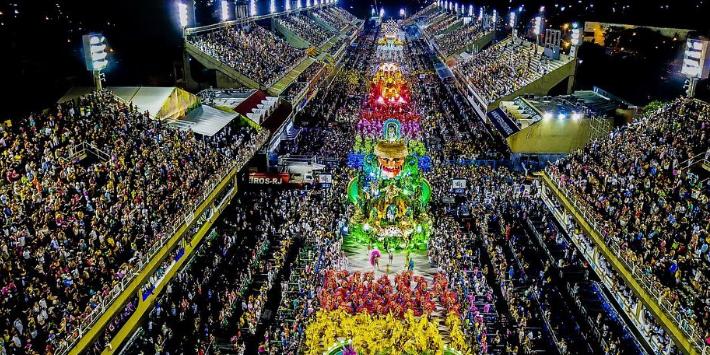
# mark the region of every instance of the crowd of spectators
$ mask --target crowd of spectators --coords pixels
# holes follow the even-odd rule
[[[453,25],[457,21],[463,21],[463,19],[459,19],[456,15],[446,12],[443,12],[443,14],[435,18],[431,23],[427,24],[424,28],[424,32],[428,35],[433,37],[439,35],[443,31]]]
[[[332,14],[332,15],[342,19],[348,22],[349,23],[353,24],[359,20],[358,18],[348,11],[342,8],[335,6],[331,7],[326,8],[326,12],[328,12]]]
[[[334,7],[329,7],[317,10],[312,12],[313,16],[319,19],[333,28],[343,33],[347,28],[347,27],[352,25],[352,22],[347,18],[342,16],[340,12]]]
[[[235,161],[244,162],[253,155],[260,135],[252,129],[229,125],[213,137],[196,137],[192,132],[173,129],[106,93],[97,93],[2,126],[0,166],[7,180],[0,191],[4,239],[0,239],[0,320],[0,353],[54,353],[121,280],[128,278],[146,250],[171,230],[172,218],[193,207],[209,185]],[[345,194],[349,171],[340,167],[353,145],[356,123],[365,95],[377,31],[366,30],[345,56],[345,66],[295,119],[304,130],[290,154],[334,157],[340,164],[332,169],[333,183],[329,189],[258,189],[242,191],[188,263],[168,284],[129,350],[136,353],[204,353],[213,350],[233,353],[298,354],[308,321],[319,307],[339,307],[322,294],[325,286],[348,283],[331,272],[349,267],[342,246],[349,215]],[[586,269],[583,257],[593,246],[570,218],[560,231],[551,221],[542,232],[541,243],[563,250],[555,263],[539,259],[540,250],[529,237],[531,215],[548,220],[535,183],[504,168],[461,166],[458,160],[502,159],[507,152],[452,83],[435,75],[424,40],[407,41],[402,64],[412,84],[412,98],[422,119],[423,138],[435,166],[426,176],[433,190],[431,213],[434,224],[428,247],[428,260],[440,272],[434,280],[455,290],[465,333],[475,353],[523,353],[556,351],[562,354],[594,352],[578,334],[581,330],[554,279],[566,271]],[[710,339],[709,242],[707,228],[710,186],[688,159],[709,156],[710,105],[693,100],[679,99],[556,163],[548,171],[559,185],[574,196],[608,243],[615,245],[623,259],[641,268],[659,294]],[[545,72],[533,48],[507,40],[479,54],[458,67],[488,103]],[[270,62],[261,58],[242,59],[241,46],[277,57],[289,46],[255,25],[214,31],[191,38],[202,50],[240,64]],[[625,307],[633,310],[641,302],[601,256],[599,269],[613,284],[612,296]],[[604,337],[603,353],[623,353],[623,341],[606,312],[599,311],[594,325]],[[671,337],[646,313],[640,331],[660,353],[672,352]],[[128,302],[89,352],[100,353],[137,306],[135,298]],[[293,14],[278,21],[322,44],[312,18]],[[180,256],[179,248],[167,259],[140,292],[148,295]],[[330,22],[344,21],[343,9],[329,8],[318,11]],[[429,28],[434,33],[456,21],[439,15]],[[461,34],[440,36],[451,46],[471,40]],[[308,83],[320,67],[313,64],[295,83]],[[571,292],[576,298],[589,276],[587,271]],[[277,73],[251,67],[265,81]],[[564,234],[583,246],[579,252],[565,243]],[[464,189],[452,191],[453,178],[466,180]],[[76,153],[79,144],[90,152],[86,159]],[[463,33],[476,36],[464,26]]]
[[[211,31],[192,35],[187,38],[188,42],[194,45],[200,50],[262,85],[270,86],[306,57],[304,51],[293,47],[273,33],[254,23],[227,26]]]
[[[526,218],[548,254],[548,261],[553,269],[559,273],[550,273],[554,282],[566,285],[566,291],[569,296],[573,298],[580,314],[579,322],[582,329],[588,329],[588,338],[596,338],[597,343],[601,344],[601,350],[606,353],[639,353],[642,346],[639,341],[632,336],[630,328],[620,317],[604,294],[603,286],[591,271],[587,258],[592,251],[590,247],[590,241],[577,231],[573,221],[571,225],[566,221],[562,221],[563,226],[557,224],[554,216],[550,210],[544,206],[542,200],[533,200],[540,206],[530,211]],[[628,309],[633,309],[634,305],[628,303],[625,292],[613,292],[618,302]],[[606,279],[614,279],[604,258],[600,257],[600,269]],[[651,343],[662,344],[656,342],[656,335],[640,329],[645,339],[653,339]],[[657,353],[667,353],[664,346],[656,348]],[[580,244],[584,251],[578,250],[575,243]],[[648,319],[649,324],[654,324],[654,319]],[[551,210],[557,210],[560,206],[555,206]],[[617,285],[613,288],[618,290]],[[596,331],[589,328],[594,327]]]
[[[167,285],[168,289],[158,302],[142,329],[142,335],[133,344],[131,349],[137,352],[173,353],[186,349],[197,352],[212,347],[242,354],[249,345],[257,344],[254,338],[271,289],[278,286],[295,240],[302,237],[309,227],[304,221],[301,208],[303,203],[309,199],[309,194],[291,190],[275,191],[242,191],[237,197],[235,207],[228,211],[225,218],[211,233],[205,244],[200,247],[192,264],[181,272]]]
[[[612,295],[618,304],[627,312],[631,312],[642,305],[641,301],[616,271],[612,267],[610,263],[604,256],[597,253],[596,260],[597,267],[595,271],[600,274],[601,279],[610,285]],[[642,338],[646,339],[655,352],[666,354],[673,353],[674,345],[669,333],[661,326],[645,307],[643,313],[643,323],[632,321],[637,330],[642,334]],[[594,243],[582,230],[571,215],[567,215],[565,220],[561,223],[560,227],[564,234],[568,235],[570,239],[580,246],[578,250],[580,254],[585,256],[585,260],[595,260],[591,258],[594,251]],[[553,205],[549,210],[560,215],[563,208],[558,201],[550,201]],[[561,234],[556,238],[558,242],[562,242]],[[558,262],[565,266],[566,261]]]
[[[441,79],[434,71],[429,55],[430,50],[423,40],[408,41],[405,50],[407,60],[404,65],[417,75],[412,77],[415,83],[412,87],[413,100],[416,104],[419,113],[423,119],[421,126],[424,131],[424,138],[430,155],[435,161],[444,162],[455,160],[498,159],[506,158],[507,152],[506,145],[499,139],[491,135],[492,129],[483,121],[479,119],[471,106],[456,88],[453,79]]]
[[[472,44],[484,36],[490,33],[483,28],[483,24],[479,20],[457,28],[449,32],[437,36],[432,39],[432,42],[447,56],[452,54],[459,50]]]
[[[1,128],[0,148],[3,153],[0,163],[5,179],[0,198],[3,207],[2,222],[5,237],[0,240],[0,284],[2,288],[0,306],[5,350],[22,351],[53,352],[63,348],[77,336],[88,317],[108,299],[117,285],[134,274],[146,251],[173,231],[177,219],[195,206],[211,184],[215,183],[232,163],[241,162],[256,149],[253,132],[241,132],[221,136],[218,144],[198,138],[191,132],[171,128],[166,123],[153,119],[107,92],[99,92],[60,104],[42,113],[33,113],[23,118],[6,121]],[[252,137],[246,145],[243,138]]]
[[[487,105],[494,102],[500,98],[512,93],[540,78],[560,65],[560,60],[551,60],[542,54],[542,51],[537,45],[510,37],[480,52],[470,55],[454,68],[466,81],[482,101]]]
[[[321,26],[314,20],[307,15],[299,14],[294,14],[276,18],[276,20],[283,26],[287,28],[299,37],[312,45],[312,46],[319,47],[336,34]]]
[[[704,340],[710,341],[710,294],[707,277],[710,273],[710,257],[707,222],[710,218],[707,206],[710,194],[707,180],[702,180],[688,161],[695,156],[707,157],[710,128],[710,105],[695,100],[678,99],[630,124],[614,131],[607,137],[594,141],[582,150],[552,166],[549,171],[563,188],[570,192],[596,225],[608,244],[613,245],[623,259],[639,268],[650,280],[650,287],[672,306],[674,311],[689,319],[690,324],[699,328],[704,335]]]
[[[318,85],[319,79],[325,74],[322,70],[325,65],[321,62],[318,61],[313,63],[305,70],[297,78],[281,95],[285,100],[293,104],[297,104],[298,103],[293,101],[309,86],[315,89]]]

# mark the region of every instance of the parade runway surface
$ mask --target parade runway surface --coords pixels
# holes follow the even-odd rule
[[[365,245],[350,244],[342,246],[348,259],[348,271],[353,272],[369,272],[374,271],[377,277],[384,274],[390,276],[392,280],[394,274],[407,270],[406,255],[404,252],[397,252],[393,253],[393,259],[390,265],[387,252],[381,251],[382,256],[379,260],[379,268],[376,269],[370,265],[369,258],[370,252]],[[413,253],[409,255],[414,261],[414,274],[422,276],[430,283],[434,275],[438,271],[429,262],[426,254],[415,254]]]

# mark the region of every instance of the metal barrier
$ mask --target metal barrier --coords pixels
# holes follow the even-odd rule
[[[618,257],[617,259],[643,288],[643,289],[661,309],[667,317],[673,320],[676,326],[683,334],[692,347],[699,353],[704,354],[708,354],[708,348],[703,341],[703,332],[697,326],[693,326],[688,318],[683,314],[677,311],[677,305],[671,304],[668,300],[663,298],[657,286],[660,282],[644,271],[647,267],[633,263],[626,259]],[[544,177],[548,178],[554,185],[558,191],[564,195],[569,202],[584,219],[589,226],[602,238],[605,245],[611,252],[612,255],[622,256],[622,249],[618,241],[613,239],[602,233],[595,219],[585,206],[580,205],[575,197],[570,194],[558,178],[551,173],[548,167],[544,173]]]

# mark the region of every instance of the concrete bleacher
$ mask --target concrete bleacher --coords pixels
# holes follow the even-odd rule
[[[308,57],[271,86],[268,90],[269,93],[276,96],[280,95],[282,92],[298,78],[298,76],[311,66],[316,60],[310,57]]]
[[[605,242],[605,237],[601,234],[593,221],[578,204],[574,198],[547,172],[540,172],[538,176],[542,182],[543,194],[557,201],[565,211],[575,220],[581,231],[593,241],[592,259],[589,266],[595,267],[598,258],[603,257],[618,274],[626,285],[632,289],[634,294],[638,297],[643,305],[668,332],[681,352],[687,354],[702,354],[702,345],[696,341],[692,341],[676,321],[677,312],[672,311],[666,304],[670,301],[661,299],[657,291],[651,288],[644,270],[634,266],[627,261],[619,257],[620,253],[617,246],[609,245]],[[642,313],[640,308],[630,310],[638,316]]]
[[[448,30],[432,38],[432,43],[441,56],[447,59],[465,52],[475,52],[489,45],[493,40],[495,36],[495,31],[484,29],[478,23],[472,22],[466,25],[456,26],[450,26]],[[455,45],[450,43],[452,38],[459,40]]]
[[[272,19],[276,29],[285,36],[299,38],[301,43],[309,44],[303,48],[312,47],[319,47],[336,34],[336,30],[323,22],[316,21],[310,16],[299,14],[293,14]],[[324,34],[318,35],[324,32]]]
[[[445,12],[443,12],[441,17],[440,15],[436,21],[429,25],[424,28],[424,33],[433,36],[444,34],[450,27],[455,25],[458,19],[456,15]],[[461,23],[458,25],[462,25],[462,21]]]
[[[469,99],[478,113],[482,116],[498,107],[500,101],[509,100],[515,97],[531,94],[538,95],[545,95],[560,83],[574,75],[576,62],[569,55],[561,54],[559,59],[551,59],[542,55],[542,48],[525,40],[509,37],[481,52],[463,57],[463,61],[456,64],[453,69],[456,76],[469,92]],[[499,87],[487,88],[478,86],[469,79],[462,67],[479,56],[487,55],[498,52],[497,56],[493,60],[507,61],[510,57],[510,63],[503,63],[510,66],[525,64],[528,70],[522,75],[515,74],[515,76],[507,78],[501,78],[501,82],[512,85],[502,91]],[[520,63],[518,58],[522,57],[529,58],[529,63]],[[495,89],[499,91],[484,91],[487,89]],[[492,73],[484,73],[484,75],[495,75]]]

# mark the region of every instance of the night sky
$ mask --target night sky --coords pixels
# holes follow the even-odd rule
[[[104,33],[113,52],[107,76],[109,85],[175,85],[175,68],[180,58],[181,37],[174,11],[175,2],[162,0],[95,1],[81,0],[36,0],[32,1],[6,0],[0,4],[0,44],[3,48],[0,63],[3,73],[5,92],[0,110],[3,119],[10,114],[46,108],[73,85],[90,85],[90,77],[84,68],[81,56],[81,35],[92,31]],[[473,2],[474,6],[494,7],[501,13],[508,13],[510,9],[525,4],[522,21],[530,21],[541,5],[546,5],[546,14],[550,26],[559,26],[562,22],[591,20],[696,29],[702,34],[708,34],[710,8],[705,0],[627,0],[619,1],[585,0],[536,1],[512,0]],[[202,25],[216,22],[217,1],[198,0],[197,17]],[[411,13],[424,5],[422,1],[379,1],[377,6],[384,6],[387,15],[396,15],[403,6]],[[372,1],[341,0],[340,5],[362,18],[369,13]],[[589,72],[603,83],[617,83],[616,77],[599,78],[592,67]],[[641,71],[636,76],[653,81],[658,73],[648,74]],[[258,1],[259,12],[264,13],[268,9],[269,1]],[[277,8],[283,8],[283,1],[277,1]],[[628,63],[618,65],[635,67]]]

